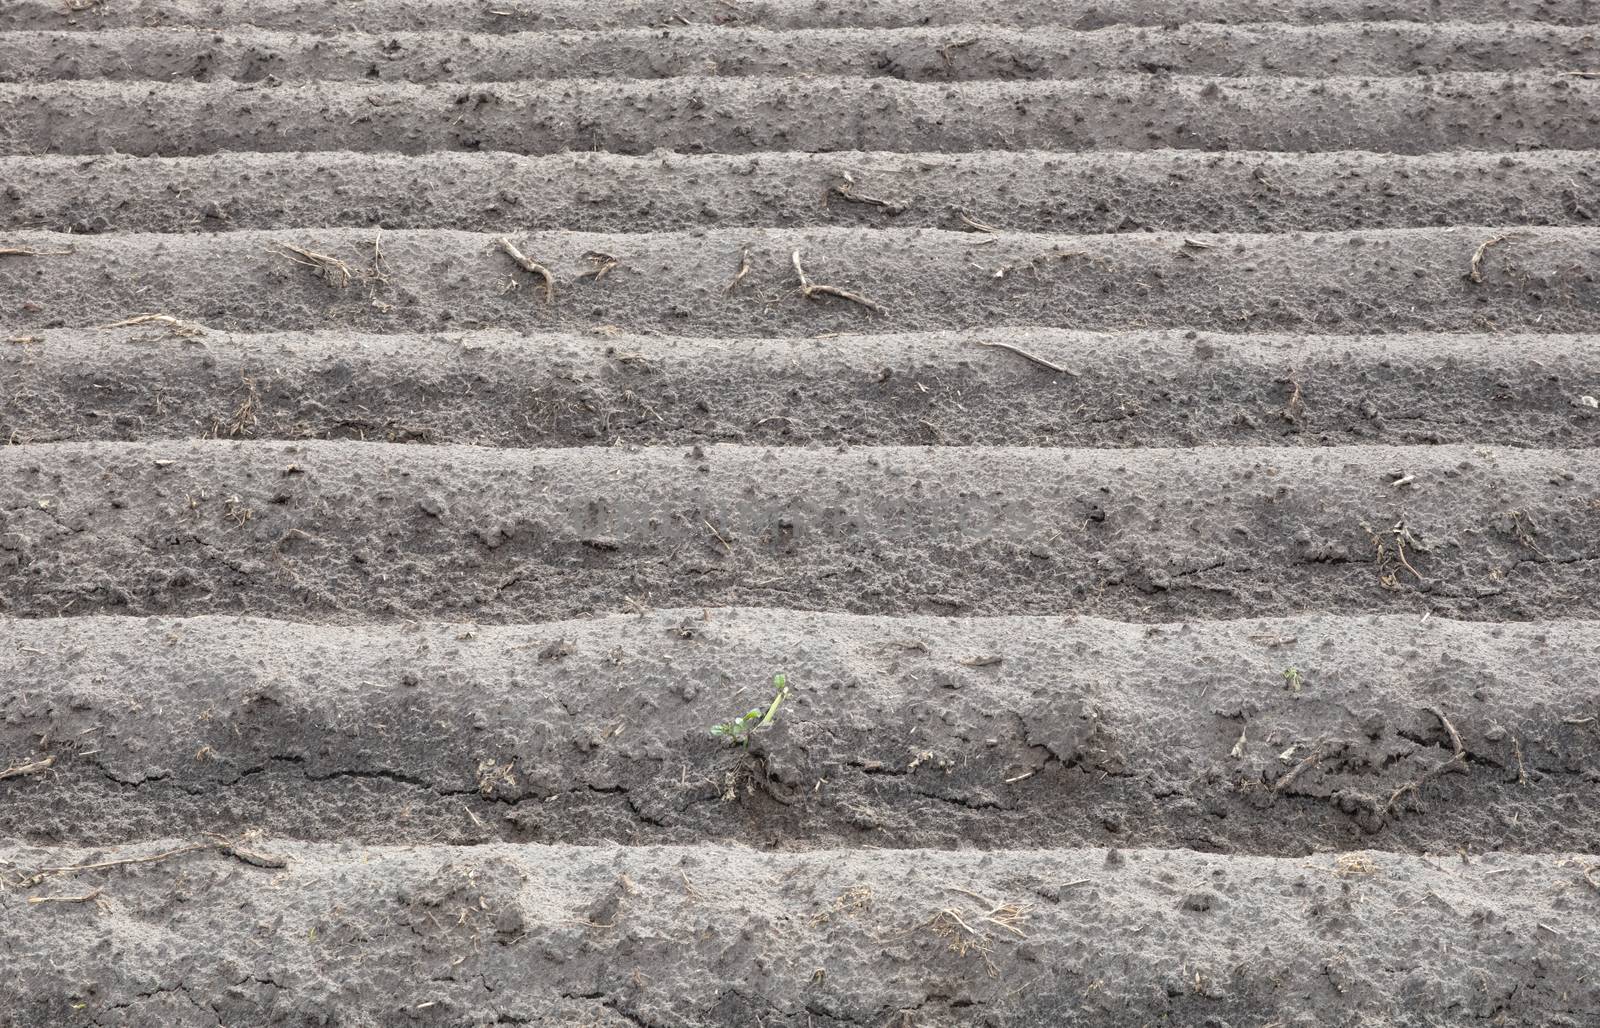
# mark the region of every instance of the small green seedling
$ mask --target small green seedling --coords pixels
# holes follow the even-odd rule
[[[730,721],[712,726],[710,730],[712,735],[731,739],[740,744],[748,744],[749,737],[752,732],[769,727],[775,719],[782,703],[791,694],[784,674],[776,674],[773,680],[776,694],[765,712],[758,707]]]
[[[1283,672],[1283,677],[1294,692],[1299,693],[1302,688],[1304,679],[1302,674],[1296,667],[1290,667]]]

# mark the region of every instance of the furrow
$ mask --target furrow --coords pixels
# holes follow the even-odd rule
[[[1337,21],[1384,20],[1432,22],[1439,20],[1440,4],[1426,0],[1181,0],[1022,0],[939,0],[911,5],[895,0],[671,0],[615,0],[600,5],[582,0],[511,0],[470,4],[455,0],[368,0],[355,8],[330,8],[325,0],[10,0],[0,11],[0,29],[101,29],[159,26],[218,28],[246,25],[302,31],[460,31],[513,32],[556,29],[605,30],[703,25],[792,29],[827,27],[894,28],[979,22],[999,26],[1066,26],[1085,31],[1120,24],[1161,26],[1191,22],[1285,22],[1298,24]],[[1529,20],[1586,26],[1600,20],[1591,0],[1451,0],[1449,18],[1467,21]]]
[[[645,79],[709,75],[758,77],[855,76],[929,82],[1076,78],[1118,73],[1159,72],[1209,76],[1286,75],[1301,77],[1582,69],[1596,65],[1600,55],[1592,28],[1538,24],[1361,22],[1311,26],[1190,24],[1159,29],[1116,27],[1087,32],[1056,28],[1000,28],[979,24],[933,28],[764,30],[720,27],[592,33],[444,34],[415,32],[314,35],[269,30],[147,29],[0,33],[0,81],[260,81],[270,76],[286,81],[479,82],[584,78],[605,71],[610,78]]]
[[[1484,331],[1591,332],[1599,309],[1600,232],[1583,229],[1498,229],[1485,227],[1316,234],[1095,236],[854,229],[783,231],[734,229],[674,234],[591,235],[562,232],[514,236],[513,246],[549,271],[554,285],[514,263],[493,236],[446,231],[291,230],[179,236],[137,234],[81,237],[25,232],[8,234],[3,245],[43,255],[0,256],[0,329],[10,339],[55,326],[91,327],[154,311],[216,328],[256,331],[341,328],[388,332],[499,329],[716,336],[812,336],[832,332],[930,331],[1040,325],[1092,329],[1184,328],[1245,332],[1290,328],[1315,332]],[[858,297],[803,290],[794,262],[798,253],[809,287],[830,286]]]
[[[1600,81],[1550,71],[1512,74],[1474,73],[1386,78],[1238,78],[1108,75],[1089,80],[941,84],[831,77],[806,78],[800,85],[776,79],[708,77],[656,81],[560,80],[477,84],[284,83],[280,84],[67,82],[0,84],[0,153],[191,155],[244,150],[282,153],[335,150],[419,153],[480,150],[536,154],[589,150],[638,154],[677,148],[720,153],[865,150],[897,151],[1227,149],[1321,152],[1354,149],[1416,154],[1447,150],[1511,151],[1532,147],[1589,148],[1600,133]]]
[[[337,332],[236,335],[153,321],[119,330],[46,330],[0,349],[0,440],[18,443],[223,437],[288,440],[317,438],[526,447],[701,443],[794,444],[1126,446],[1407,444],[1456,442],[1565,447],[1600,446],[1600,336],[1402,335],[1376,337],[1138,332],[1104,334],[1035,329],[987,332],[831,336],[825,339],[694,339],[610,335],[521,337],[489,332],[432,336],[364,336]]]
[[[1597,616],[1600,599],[1590,585],[1600,560],[1600,458],[1594,450],[1511,450],[1462,446],[1093,450],[1002,448],[763,449],[744,446],[526,451],[335,442],[208,442],[47,444],[0,448],[0,559],[6,566],[5,613],[26,617],[92,613],[243,613],[334,621],[398,621],[422,617],[508,622],[659,605],[759,605],[865,613],[1087,613],[1142,621],[1295,612],[1429,612],[1475,619]]]
[[[1530,1023],[1580,1023],[1600,1002],[1600,939],[1587,927],[1600,910],[1584,856],[1433,858],[1358,852],[1305,859],[1229,858],[1151,850],[972,852],[760,854],[734,847],[591,849],[531,846],[357,847],[262,840],[223,853],[214,846],[162,858],[195,842],[180,837],[127,850],[8,847],[0,857],[23,875],[32,869],[143,858],[144,864],[47,875],[31,888],[0,891],[0,941],[10,956],[0,999],[27,1023],[75,1023],[86,1018],[182,1026],[248,1021],[266,1008],[282,1021],[316,1021],[333,1008],[351,1023],[686,1025],[779,1023],[841,1026],[1092,1023],[1104,1025],[1247,1023],[1337,1002],[1341,1023],[1434,1024],[1514,1009]],[[1266,924],[1293,945],[1249,945]],[[326,971],[333,962],[359,970],[365,989]],[[60,902],[101,889],[86,903]]]
[[[1587,226],[1600,218],[1600,154],[1592,150],[1408,156],[1351,152],[1320,154],[1157,152],[884,153],[626,156],[594,153],[537,156],[432,153],[424,157],[336,152],[293,155],[224,153],[192,158],[0,156],[0,227],[79,233],[220,231],[304,226],[620,232],[703,230],[709,226],[788,227],[855,226],[1092,233],[1162,230],[1189,232],[1327,231],[1460,225]]]
[[[18,837],[93,845],[264,829],[273,836],[380,844],[438,840],[603,843],[738,841],[783,849],[825,846],[1030,848],[1116,845],[1289,855],[1353,846],[1412,852],[1600,849],[1600,808],[1591,785],[1600,744],[1591,668],[1600,652],[1600,623],[1548,622],[1502,626],[1413,617],[1327,617],[1158,625],[1052,618],[879,618],[773,610],[692,608],[531,626],[418,625],[346,628],[225,618],[79,618],[0,622],[0,675],[22,684],[0,728],[0,752],[41,770],[0,783]],[[741,743],[708,730],[752,708],[767,710],[780,672],[790,691],[771,725]]]

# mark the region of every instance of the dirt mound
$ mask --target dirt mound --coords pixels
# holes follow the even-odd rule
[[[234,149],[283,153],[335,150],[421,154],[442,150],[549,154],[578,149],[641,155],[662,148],[740,154],[774,151],[902,151],[1229,149],[1326,152],[1350,149],[1414,154],[1461,149],[1515,151],[1531,145],[1584,150],[1600,132],[1600,81],[1555,71],[1321,78],[1106,75],[1085,79],[947,84],[831,76],[792,80],[706,76],[648,80],[578,79],[473,84],[251,83],[58,82],[0,85],[0,114],[9,126],[0,153],[195,155]]]
[[[779,228],[850,226],[947,229],[971,234],[975,246],[990,232],[1286,232],[1498,224],[1585,227],[1599,215],[1600,162],[1591,151],[1550,151],[1507,155],[1467,152],[1407,156],[1346,152],[1310,155],[1246,152],[1224,155],[1159,149],[1137,153],[809,154],[619,156],[600,153],[521,156],[439,153],[424,163],[391,154],[308,153],[287,164],[274,154],[224,153],[188,158],[0,156],[0,225],[84,234],[108,232],[217,232],[297,226],[462,229],[482,232],[567,230],[618,233],[694,231],[717,225]],[[341,199],[329,206],[329,182]]]
[[[617,0],[11,0],[0,4],[0,682],[0,1007],[5,1025],[606,1025],[618,1028],[1036,1026],[1585,1025],[1600,1007],[1600,706],[1600,285],[1600,60],[1591,0],[1072,0]]]
[[[1344,336],[1168,332],[1103,334],[1035,329],[961,333],[836,335],[821,339],[655,337],[615,334],[517,336],[483,331],[445,336],[272,333],[244,336],[149,319],[125,329],[43,330],[0,353],[0,379],[13,399],[0,413],[0,438],[31,442],[217,437],[294,440],[336,438],[375,442],[454,443],[517,447],[584,446],[623,440],[643,444],[749,443],[788,444],[1133,446],[1406,444],[1467,442],[1575,448],[1600,445],[1600,413],[1581,400],[1600,369],[1595,337],[1544,334]]]
[[[26,909],[15,892],[0,893],[0,910],[12,924],[52,921],[51,943],[13,947],[7,969],[29,992],[10,1012],[32,1023],[68,1023],[113,996],[122,1022],[206,1026],[272,1011],[284,1023],[307,1023],[358,1006],[364,1014],[345,1023],[656,1025],[790,1023],[843,1026],[934,1023],[936,1009],[979,1010],[993,1023],[1140,1025],[1153,1014],[1180,1023],[1233,1023],[1266,1015],[1307,1026],[1306,1003],[1336,1003],[1347,1024],[1384,1019],[1419,1006],[1482,1019],[1510,1006],[1551,1023],[1579,1023],[1600,1001],[1600,988],[1583,972],[1600,958],[1591,923],[1600,905],[1581,854],[1429,858],[1363,850],[1304,858],[1220,858],[1180,851],[1078,849],[923,853],[777,854],[722,847],[352,847],[232,838],[202,845],[169,838],[118,851],[122,871],[73,869],[106,862],[105,850],[10,846],[0,860],[49,905]],[[1426,946],[1395,931],[1397,910],[1428,923]],[[1249,945],[1267,925],[1295,945]],[[365,991],[353,991],[350,970],[358,968]]]

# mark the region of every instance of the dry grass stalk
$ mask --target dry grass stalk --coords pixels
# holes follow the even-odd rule
[[[508,237],[502,236],[497,239],[498,245],[517,265],[530,273],[541,277],[545,287],[545,306],[553,304],[555,292],[555,279],[549,269],[528,257],[514,245]]]
[[[43,251],[27,248],[7,247],[9,248],[0,248],[0,256],[65,256],[72,255],[74,251],[70,249],[61,251]]]
[[[964,208],[960,208],[957,212],[960,219],[966,226],[976,231],[993,235],[999,234],[999,230],[994,227],[971,216]]]
[[[1002,349],[1016,354],[1032,362],[1053,372],[1077,377],[1077,373],[1063,366],[1056,364],[1037,355],[1005,342],[994,342],[978,340],[976,345],[992,348]]]
[[[950,950],[963,957],[974,952],[980,956],[991,976],[998,977],[998,970],[990,956],[995,943],[1011,937],[1022,939],[1029,938],[1021,929],[1029,916],[1029,907],[1020,904],[995,902],[969,890],[953,886],[945,886],[950,890],[978,900],[981,905],[976,907],[953,905],[942,908],[920,926],[946,941]]]
[[[1489,239],[1480,244],[1475,250],[1471,259],[1469,277],[1474,284],[1483,282],[1481,271],[1482,262],[1489,248],[1505,241],[1509,236],[1501,235]]]
[[[884,309],[877,303],[858,294],[830,285],[814,283],[803,269],[800,250],[795,250],[792,254],[792,262],[800,281],[803,296],[808,299],[814,299],[820,295],[829,295],[853,302],[882,315]]]
[[[109,330],[155,324],[165,326],[170,335],[182,338],[196,338],[206,335],[206,330],[202,326],[176,318],[170,315],[158,313],[147,313],[133,316],[123,320],[101,326],[101,330]]]
[[[0,780],[32,774],[38,774],[52,767],[57,760],[54,754],[41,759],[22,763],[10,766],[0,771]]]
[[[23,888],[31,888],[48,878],[71,875],[94,870],[102,870],[125,866],[163,862],[176,857],[206,850],[215,850],[227,856],[250,861],[240,853],[239,846],[257,837],[258,832],[250,831],[232,840],[213,836],[206,841],[192,843],[155,854],[82,864],[40,868],[19,882]],[[281,861],[280,857],[262,857],[267,860]],[[269,866],[283,866],[284,862]]]
[[[589,251],[583,256],[596,266],[589,271],[582,273],[581,277],[592,277],[596,283],[621,264],[619,259],[608,253],[601,251]]]
[[[843,177],[843,182],[834,186],[832,192],[845,200],[866,205],[883,207],[889,214],[897,214],[906,210],[907,205],[864,194],[856,191],[856,184],[853,177],[847,173]]]
[[[750,269],[749,246],[744,246],[741,251],[741,263],[736,273],[730,282],[723,289],[724,296],[733,293],[738,287],[744,278],[749,274]]]
[[[295,263],[310,267],[319,272],[326,281],[341,289],[348,287],[353,277],[350,267],[347,263],[337,258],[290,244],[278,244],[280,248],[278,254]]]

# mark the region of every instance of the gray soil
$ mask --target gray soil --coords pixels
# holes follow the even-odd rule
[[[217,333],[152,322],[117,330],[44,330],[0,351],[0,383],[12,400],[0,413],[0,438],[21,442],[194,438],[327,439],[520,447],[695,443],[1096,446],[1333,446],[1357,443],[1479,443],[1576,448],[1600,445],[1600,412],[1581,399],[1600,391],[1600,350],[1593,335],[1413,334],[1363,336],[1006,330],[1005,341],[1060,371],[991,345],[991,333],[846,334],[820,339],[650,337],[610,333],[520,336],[483,332],[420,336],[337,333]],[[1461,396],[1494,396],[1489,404],[1449,402]]]
[[[1117,25],[1167,26],[1192,22],[1309,24],[1356,21],[1440,21],[1438,0],[963,0],[934,0],[910,5],[897,0],[691,0],[538,0],[493,0],[487,3],[465,3],[460,0],[366,0],[357,8],[332,8],[321,0],[10,0],[0,11],[0,29],[58,29],[91,30],[148,26],[219,28],[243,26],[304,31],[491,31],[610,30],[701,25],[797,30],[820,27],[900,28],[924,25],[1062,26],[1087,31]],[[1595,16],[1591,0],[1451,0],[1451,20],[1488,23],[1525,21],[1580,25],[1592,24]]]
[[[1454,150],[1585,149],[1600,137],[1600,80],[1553,70],[1517,73],[1473,72],[1387,77],[1302,78],[1124,74],[1025,82],[927,83],[840,75],[800,79],[701,76],[653,80],[573,79],[472,84],[262,83],[49,82],[0,85],[0,153],[193,155],[232,150],[284,153],[337,150],[423,154],[444,150],[542,154],[588,150],[640,155],[662,148],[730,154],[867,150],[964,152],[1026,149],[1134,151],[1156,148],[1327,152],[1352,149],[1414,154]]]
[[[1199,24],[1156,29],[1122,27],[1086,32],[1057,28],[1005,29],[979,25],[944,28],[772,30],[720,28],[641,29],[619,32],[460,36],[419,33],[312,35],[248,29],[220,36],[215,30],[131,29],[118,32],[17,32],[0,39],[0,82],[96,79],[125,81],[304,80],[414,82],[480,82],[582,78],[594,67],[607,67],[617,79],[663,79],[681,76],[861,76],[937,82],[1067,78],[1121,72],[1235,76],[1284,74],[1299,77],[1408,74],[1423,71],[1478,72],[1586,68],[1600,51],[1591,30],[1577,26],[1388,22],[1304,26]]]
[[[0,566],[11,571],[1,610],[23,618],[93,613],[242,613],[341,621],[435,618],[517,622],[658,605],[753,605],[874,613],[982,614],[1080,612],[1143,621],[1296,612],[1416,611],[1474,618],[1600,617],[1600,596],[1590,585],[1600,566],[1600,458],[1594,450],[1534,450],[1444,446],[1159,450],[903,447],[772,450],[747,446],[515,449],[450,446],[380,448],[357,442],[36,443],[0,449]]]
[[[1600,1002],[1600,946],[1592,927],[1600,905],[1581,854],[1422,856],[1357,851],[1304,858],[1224,857],[1168,850],[1071,849],[902,853],[763,853],[740,847],[353,846],[256,839],[161,857],[196,843],[173,837],[118,850],[114,859],[146,859],[116,870],[52,871],[111,859],[107,849],[8,845],[0,861],[35,885],[30,899],[94,898],[26,906],[18,891],[0,892],[0,917],[51,933],[8,952],[7,971],[34,987],[7,1011],[22,1024],[86,1024],[85,1010],[105,1010],[102,1023],[178,1026],[254,1023],[269,1009],[278,1023],[353,1025],[777,1025],[875,1028],[882,1025],[1233,1024],[1417,1026],[1476,1022],[1584,1026]]]
[[[930,1026],[1594,1026],[1600,1021],[1600,199],[1600,49],[1594,0],[932,0],[363,0],[0,0],[0,683],[0,1024],[20,1028],[254,1025],[923,1028]]]
[[[1483,225],[1590,227],[1600,215],[1600,160],[1593,151],[1395,155],[1348,151],[1316,155],[1158,150],[1135,153],[1049,153],[902,154],[890,153],[623,156],[599,153],[528,156],[440,153],[423,162],[390,154],[309,153],[287,162],[271,154],[223,153],[191,158],[0,156],[0,227],[65,233],[212,232],[304,226],[506,231],[675,232],[730,226],[800,229],[814,227],[931,228],[973,233],[974,245],[985,245],[979,225],[1005,232],[1284,232]]]
[[[286,230],[174,235],[10,233],[7,246],[45,255],[0,256],[0,331],[15,339],[48,328],[102,326],[154,311],[212,328],[256,331],[337,327],[378,332],[457,332],[484,329],[744,337],[1035,327],[1129,330],[1174,327],[1237,333],[1291,329],[1307,332],[1588,332],[1600,313],[1600,233],[1588,229],[1458,227],[1341,233],[1139,234],[1078,235],[851,228],[791,230],[729,228],[660,234],[514,233],[513,246],[548,269],[554,285],[516,265],[492,235],[443,230]],[[797,252],[810,283],[844,289],[864,302],[824,293],[805,295],[793,261]],[[297,255],[289,246],[323,255],[337,264]]]
[[[942,619],[691,608],[503,627],[470,623],[341,628],[236,618],[79,618],[21,623],[0,659],[7,680],[53,682],[49,696],[25,688],[0,726],[0,749],[27,753],[39,738],[57,739],[60,769],[34,787],[12,830],[31,841],[88,845],[264,828],[275,838],[340,839],[368,844],[505,841],[598,844],[721,840],[775,848],[985,846],[998,835],[1014,846],[1136,845],[1284,855],[1354,847],[1436,852],[1600,849],[1597,707],[1590,668],[1600,651],[1600,622],[1505,626],[1412,616],[1297,618],[1146,626],[1072,617]],[[709,726],[768,702],[773,667],[808,685],[773,731],[731,749],[708,734]],[[91,824],[73,812],[88,802],[100,812]]]

